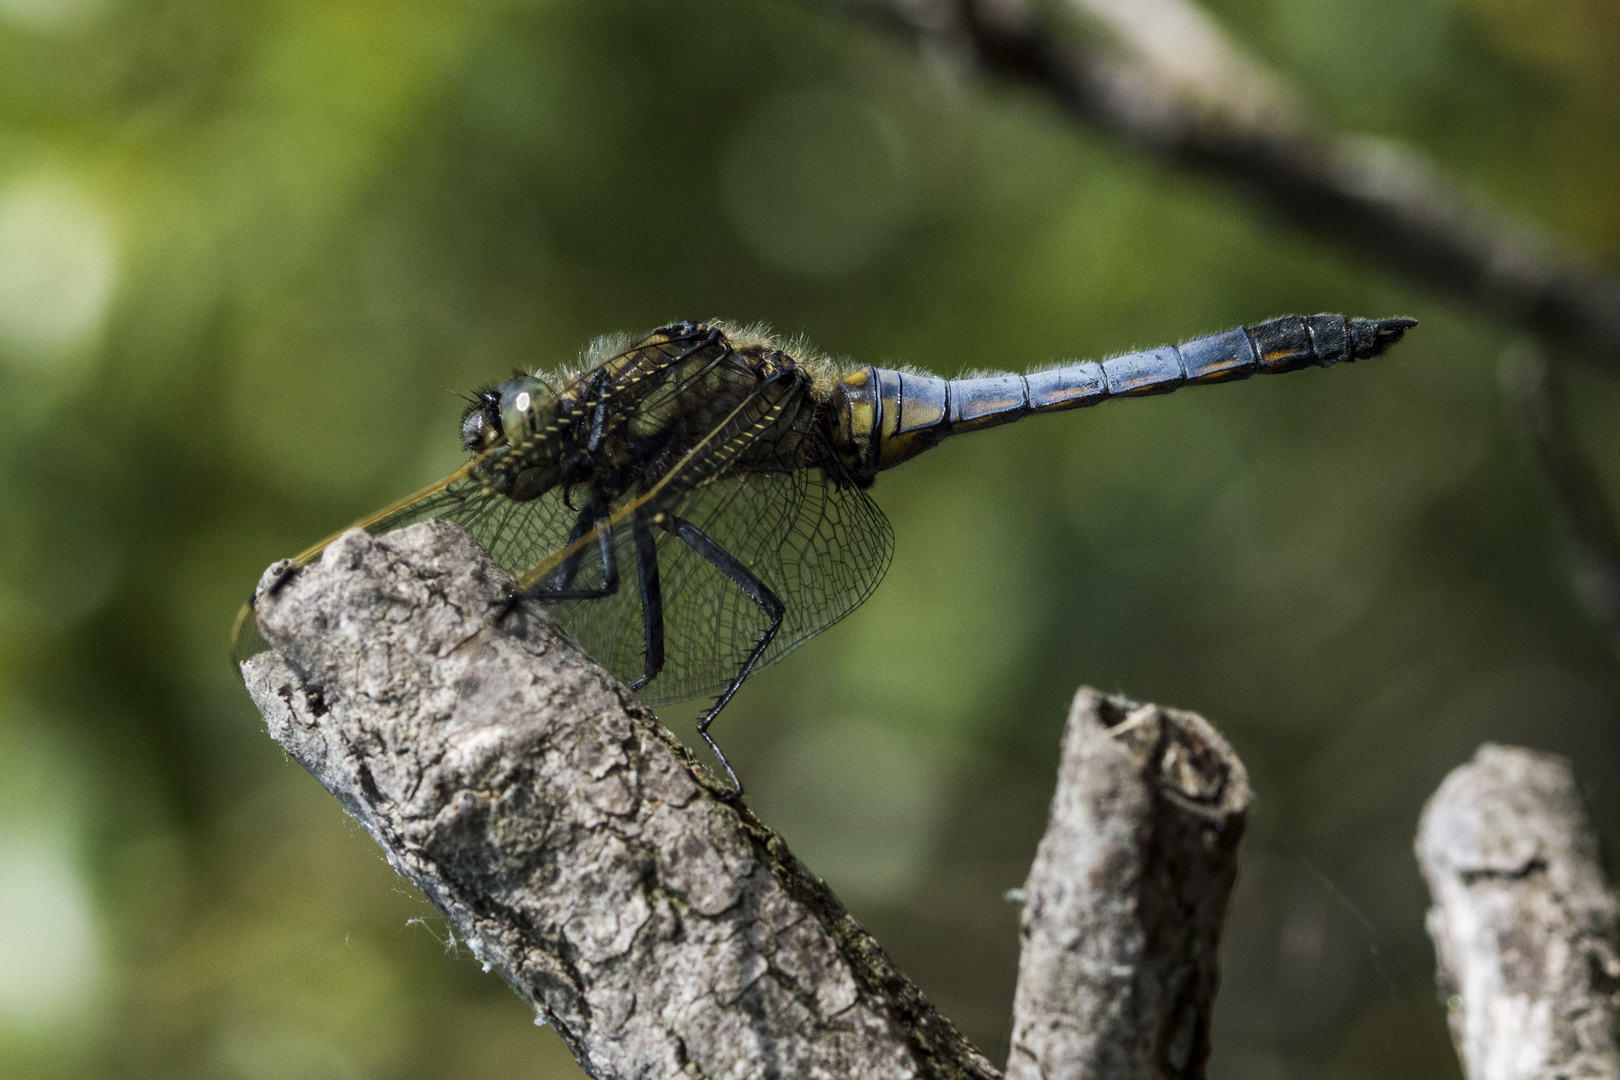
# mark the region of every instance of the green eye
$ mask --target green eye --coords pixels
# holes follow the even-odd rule
[[[516,444],[533,432],[540,424],[541,409],[551,403],[553,396],[548,387],[538,379],[530,376],[523,376],[504,383],[500,389],[500,406],[503,429],[509,442]]]

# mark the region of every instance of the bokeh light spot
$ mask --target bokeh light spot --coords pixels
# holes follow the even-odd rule
[[[909,211],[912,198],[911,166],[902,137],[880,113],[851,95],[832,91],[786,94],[769,100],[734,131],[722,164],[722,205],[731,224],[762,260],[777,267],[814,276],[830,277],[860,269],[882,253],[894,240]]]
[[[99,15],[107,6],[106,0],[0,0],[0,15],[16,23],[33,30],[47,32],[67,30],[86,24]]]
[[[61,350],[88,343],[98,330],[111,296],[116,273],[116,249],[107,223],[100,211],[68,183],[38,176],[16,182],[0,196],[0,347],[0,353],[42,367],[59,367]]]
[[[42,835],[16,832],[0,835],[0,925],[6,929],[0,936],[0,1026],[22,1031],[46,1028],[76,1017],[94,993],[100,974],[99,952],[91,899],[65,845]]]

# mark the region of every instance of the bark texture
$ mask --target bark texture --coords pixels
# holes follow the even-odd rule
[[[1426,922],[1436,950],[1452,1034],[1469,1080],[1512,1080],[1620,1077],[1620,903],[1604,882],[1598,845],[1569,762],[1555,755],[1488,744],[1446,778],[1423,812],[1416,844],[1418,859],[1434,900]]]
[[[717,798],[718,786],[644,708],[537,612],[520,608],[492,626],[491,608],[509,593],[513,582],[455,525],[429,522],[379,538],[351,531],[290,578],[285,563],[268,570],[258,596],[259,629],[271,648],[242,664],[246,683],[276,739],[356,816],[398,870],[442,910],[476,957],[501,974],[567,1041],[585,1069],[602,1078],[989,1078],[997,1071],[939,1015],[832,896],[750,812]]]
[[[1149,1080],[1202,1077],[1209,1050],[1209,1023],[1217,982],[1217,950],[1250,795],[1245,768],[1213,726],[1196,714],[1126,701],[1083,687],[1071,707],[1049,824],[1026,884],[1009,1080]]]

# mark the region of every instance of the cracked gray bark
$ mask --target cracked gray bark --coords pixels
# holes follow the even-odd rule
[[[822,884],[667,732],[650,713],[537,611],[523,606],[498,622],[489,617],[513,583],[459,527],[430,521],[380,538],[353,530],[296,573],[281,562],[267,570],[255,599],[265,648],[241,667],[272,736],[357,817],[396,869],[439,907],[475,956],[504,977],[598,1078],[996,1078],[1001,1075],[930,1005]],[[1051,822],[1027,886],[1011,1077],[1199,1077],[1207,1054],[1217,946],[1249,789],[1233,751],[1201,717],[1081,691],[1070,717]]]
[[[1512,1080],[1620,1077],[1620,903],[1604,881],[1598,844],[1569,762],[1557,756],[1520,748],[1485,744],[1471,761],[1450,773],[1424,810],[1415,846],[1433,901],[1427,922],[1436,950],[1453,1039],[1470,1080]]]
[[[1077,694],[1069,716],[1049,824],[1025,887],[1020,962],[1008,1080],[1149,1080],[1202,1077],[1209,1050],[1209,1022],[1216,988],[1219,933],[1235,876],[1237,851],[1250,796],[1245,770],[1233,750],[1212,726],[1196,714],[1104,696],[1087,686]]]
[[[584,1068],[603,1078],[992,1078],[999,1074],[923,997],[833,897],[752,814],[717,797],[720,787],[629,693],[565,638],[548,619],[522,607],[492,627],[491,609],[513,585],[464,532],[443,522],[429,522],[379,538],[351,531],[277,588],[287,564],[269,569],[258,593],[259,630],[271,647],[242,664],[245,680],[274,737],[356,816],[396,869],[441,909],[476,957],[501,974],[564,1038]]]

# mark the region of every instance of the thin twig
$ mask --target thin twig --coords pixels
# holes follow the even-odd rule
[[[1504,393],[1520,417],[1536,457],[1567,544],[1571,575],[1577,596],[1593,621],[1604,631],[1613,650],[1620,656],[1620,531],[1606,497],[1598,470],[1575,434],[1567,392],[1558,369],[1538,344],[1526,339],[1516,343],[1503,353],[1500,370]]]
[[[1235,184],[1277,214],[1315,235],[1339,242],[1418,284],[1445,289],[1491,319],[1532,332],[1591,361],[1620,369],[1620,277],[1534,226],[1510,216],[1441,175],[1418,153],[1389,141],[1340,134],[1314,120],[1296,97],[1223,34],[1214,20],[1186,0],[1071,0],[1038,6],[1017,0],[816,0],[816,5],[852,12],[904,31],[935,54],[970,57],[985,73],[1028,85],[1077,119],[1112,133],[1140,153]]]

